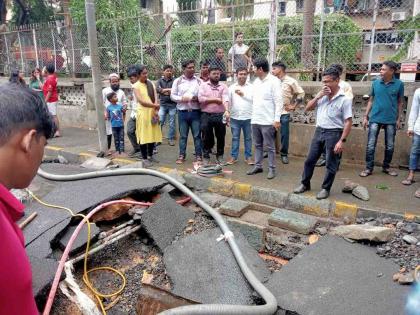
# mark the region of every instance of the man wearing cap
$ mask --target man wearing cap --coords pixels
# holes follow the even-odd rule
[[[118,103],[123,105],[124,109],[128,108],[127,107],[127,100],[126,96],[124,92],[120,87],[120,79],[119,75],[115,73],[111,73],[109,76],[109,80],[110,86],[103,89],[102,92],[104,108],[104,112],[110,103],[107,98],[107,95],[112,92],[113,92],[117,93]],[[108,120],[105,121],[106,128],[107,140],[108,150],[110,150],[112,141],[112,131],[111,122]]]

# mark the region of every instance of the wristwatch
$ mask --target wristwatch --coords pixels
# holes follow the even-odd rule
[[[346,138],[341,139],[342,142],[345,143],[346,142]]]

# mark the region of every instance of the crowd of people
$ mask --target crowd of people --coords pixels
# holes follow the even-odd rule
[[[201,61],[197,72],[195,60],[186,60],[181,63],[182,73],[178,78],[174,78],[175,67],[169,64],[162,67],[162,77],[154,84],[148,77],[148,68],[144,65],[131,65],[126,72],[133,88],[128,98],[120,85],[120,76],[115,73],[109,74],[109,86],[103,89],[104,115],[109,153],[114,139],[115,155],[139,158],[147,168],[158,162],[155,155],[162,140],[163,126],[167,123],[167,141],[170,146],[175,146],[175,137],[180,138],[176,165],[187,162],[187,146],[190,130],[194,145],[194,162],[202,165],[217,164],[224,166],[238,163],[241,136],[243,137],[244,161],[251,167],[246,174],[253,175],[263,172],[263,160],[267,157],[268,166],[267,179],[276,178],[276,154],[280,155],[282,164],[288,164],[291,113],[304,102],[305,92],[296,80],[287,74],[287,65],[279,60],[270,66],[266,58],[251,59],[251,47],[244,44],[243,34],[239,32],[235,36],[235,44],[229,49],[226,63],[223,48],[217,47],[212,58]],[[332,64],[322,75],[323,87],[316,96],[305,104],[305,111],[316,110],[316,128],[303,169],[302,180],[294,193],[303,193],[311,188],[310,181],[316,166],[326,166],[325,177],[317,199],[327,198],[340,164],[342,152],[352,127],[352,106],[353,92],[350,84],[342,79],[343,67],[339,64]],[[367,106],[362,125],[368,132],[366,151],[366,167],[359,175],[364,178],[373,174],[375,151],[380,130],[385,130],[385,153],[381,171],[391,176],[397,176],[397,172],[390,167],[393,155],[396,132],[400,127],[404,101],[404,83],[395,77],[398,64],[387,60],[381,67],[379,79],[373,81]],[[42,70],[34,69],[28,86],[45,101],[57,128],[55,136],[60,136],[59,123],[57,115],[57,78],[53,64],[49,64]],[[409,174],[402,184],[411,186],[415,181],[414,176],[420,153],[420,89],[416,89],[408,121],[408,136],[413,138],[409,161]],[[14,70],[9,81],[19,84],[25,84],[22,73]],[[226,130],[231,127],[230,153],[225,152]],[[134,150],[126,155],[124,139],[125,132]],[[132,110],[126,123],[125,116],[128,109]],[[176,130],[176,116],[178,120],[178,136]],[[414,195],[420,198],[420,188]],[[231,81],[228,87],[226,79]]]
[[[162,127],[168,120],[167,135],[168,145],[175,146],[176,116],[178,116],[179,148],[176,164],[186,163],[188,137],[191,130],[194,147],[194,162],[204,165],[214,164],[231,165],[238,162],[241,135],[243,139],[244,160],[251,167],[246,174],[253,175],[263,172],[264,157],[268,157],[267,179],[273,179],[276,175],[276,154],[280,154],[282,164],[289,164],[289,126],[292,113],[298,105],[304,103],[305,92],[296,80],[287,74],[287,67],[282,61],[276,61],[270,66],[265,57],[252,60],[254,81],[250,80],[250,60],[244,57],[246,50],[239,45],[231,50],[237,61],[225,67],[223,60],[223,49],[217,47],[214,58],[200,63],[199,76],[196,72],[194,60],[185,60],[182,64],[182,74],[174,79],[174,67],[170,65],[162,66],[163,76],[154,84],[148,78],[147,68],[143,65],[129,67],[127,74],[132,85],[134,105],[127,126],[127,134],[133,147],[129,156],[143,160],[146,168],[159,161],[154,157],[158,146],[162,141]],[[340,64],[333,64],[323,72],[322,79],[323,87],[316,96],[305,104],[305,111],[316,110],[316,128],[304,166],[301,183],[293,192],[302,193],[311,189],[310,182],[316,166],[326,166],[325,176],[317,198],[323,199],[328,197],[341,161],[341,156],[352,127],[352,105],[353,93],[350,84],[341,79],[343,68]],[[396,132],[400,125],[404,94],[404,84],[394,76],[398,66],[393,61],[385,61],[381,69],[381,78],[373,82],[369,100],[363,120],[363,127],[369,129],[366,152],[366,169],[358,175],[362,177],[370,176],[373,172],[375,150],[380,129],[385,130],[385,155],[381,171],[391,176],[397,176],[396,171],[390,168],[394,147]],[[119,85],[118,74],[110,74],[110,87],[104,89],[104,103],[107,113],[109,138],[114,134],[117,154],[124,153],[124,142],[117,139],[119,134],[114,132],[113,118],[108,99],[111,93],[120,105],[115,111],[122,112],[114,117],[121,117],[127,108],[128,101]],[[402,183],[410,186],[414,181],[414,173],[417,168],[420,151],[420,114],[419,105],[420,88],[415,94],[408,122],[408,135],[414,138],[410,158],[410,170],[408,176]],[[229,156],[225,161],[226,130],[230,126],[232,135]],[[227,78],[226,69],[234,70],[234,81],[229,87],[221,80]],[[416,191],[416,197],[420,197],[420,191]]]

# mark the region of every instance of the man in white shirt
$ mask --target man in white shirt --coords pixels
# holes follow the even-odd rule
[[[340,76],[339,87],[347,98],[353,99],[353,93],[351,85],[347,82],[341,79],[342,74],[344,69],[342,65],[340,64],[332,64],[329,68],[334,68],[338,71]],[[319,159],[316,164],[317,167],[325,166],[326,162],[325,149],[324,152]],[[340,158],[341,160],[341,155]]]
[[[253,92],[253,88],[252,84],[247,82],[248,70],[244,67],[240,67],[236,70],[237,82],[229,87],[230,120],[231,131],[232,135],[231,158],[226,162],[231,165],[237,162],[239,153],[240,139],[241,129],[244,137],[245,161],[248,165],[252,165],[255,163],[252,159],[252,134],[251,125]]]
[[[275,176],[275,134],[280,126],[280,117],[283,110],[283,99],[281,81],[269,73],[269,64],[266,58],[259,58],[254,61],[256,79],[253,85],[254,89],[252,117],[251,121],[253,136],[255,151],[255,167],[247,172],[248,176],[263,172],[262,162],[263,160],[263,149],[265,145],[268,150],[269,169],[267,178],[272,180]]]
[[[119,105],[120,103],[126,110],[127,106],[127,99],[124,92],[120,87],[120,79],[119,75],[115,73],[110,73],[109,78],[110,86],[103,89],[102,91],[104,108],[104,113],[106,110],[107,106],[111,104],[107,98],[107,95],[112,92],[115,92],[117,95]],[[108,150],[111,148],[112,138],[112,129],[110,120],[105,120],[107,138]]]
[[[344,93],[339,86],[339,73],[336,69],[331,67],[323,73],[322,81],[324,85],[322,90],[317,94],[315,98],[309,101],[305,109],[307,111],[313,110],[317,107],[316,128],[304,167],[301,183],[293,192],[297,194],[303,193],[311,189],[310,181],[313,175],[316,162],[322,153],[326,150],[326,171],[322,185],[322,189],[316,196],[317,199],[324,199],[329,197],[330,190],[333,184],[338,167],[341,154],[345,145],[346,139],[351,130],[352,124],[352,99],[346,97]]]
[[[408,126],[407,135],[412,138],[412,144],[409,161],[409,172],[408,177],[401,184],[407,185],[411,185],[414,181],[414,174],[418,166],[420,155],[420,88],[417,88],[414,94],[412,105],[408,121]],[[415,197],[420,198],[420,187],[415,193]]]
[[[138,104],[134,93],[132,93],[132,99],[130,100],[131,106],[131,110],[130,117],[127,123],[127,135],[134,150],[128,155],[131,157],[136,157],[141,158],[141,153],[140,146],[137,141],[136,132],[136,126],[137,108]],[[131,84],[134,85],[138,80],[140,74],[139,72],[139,68],[136,64],[128,67],[127,71],[127,75]]]
[[[236,32],[235,35],[235,44],[229,49],[228,56],[228,60],[229,70],[233,77],[233,75],[239,67],[244,67],[248,69],[251,64],[251,58],[248,56],[249,52],[249,46],[244,44],[244,36],[242,32]],[[233,63],[231,62],[233,58]]]

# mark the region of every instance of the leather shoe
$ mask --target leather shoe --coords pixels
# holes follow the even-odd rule
[[[325,199],[329,197],[329,191],[325,189],[323,189],[316,195],[316,199],[320,200],[321,199]]]
[[[297,188],[295,188],[293,192],[296,194],[300,194],[310,190],[310,187],[305,186],[304,184],[300,184]]]
[[[258,173],[262,173],[263,171],[263,169],[259,167],[255,167],[253,168],[247,172],[247,175],[254,175]]]
[[[271,179],[275,178],[276,174],[274,169],[269,169],[267,177],[267,179]]]
[[[288,156],[281,156],[281,160],[283,164],[289,164],[289,161]]]

